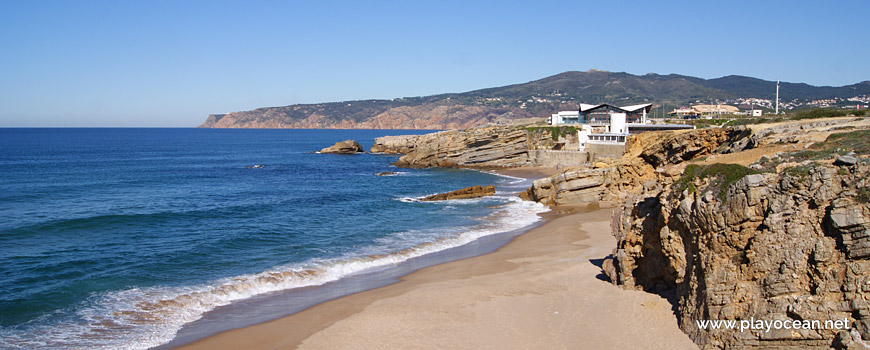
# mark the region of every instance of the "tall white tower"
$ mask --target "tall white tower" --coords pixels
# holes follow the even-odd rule
[[[775,115],[778,115],[779,95],[779,79],[777,79],[776,88],[776,92],[775,111]]]

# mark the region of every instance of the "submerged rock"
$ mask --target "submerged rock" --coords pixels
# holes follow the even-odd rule
[[[490,185],[491,186],[476,186],[468,187],[458,190],[445,193],[437,194],[425,197],[420,201],[436,201],[443,200],[462,199],[475,198],[493,195],[495,192],[494,186]]]
[[[377,176],[393,176],[398,174],[398,173],[390,171],[385,171],[387,172],[382,172],[374,174]]]
[[[320,153],[348,154],[353,154],[365,152],[363,148],[357,141],[353,140],[345,140],[335,143],[334,145],[320,150]]]

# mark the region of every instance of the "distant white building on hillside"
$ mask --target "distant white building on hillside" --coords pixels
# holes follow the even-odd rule
[[[645,124],[647,121],[647,116],[653,104],[643,104],[623,107],[619,107],[608,104],[600,104],[596,105],[586,104],[580,104],[579,110],[573,111],[563,111],[550,115],[549,124],[553,125],[576,124],[587,124],[593,126],[610,126],[612,115],[617,114],[624,114],[626,122],[630,124]]]

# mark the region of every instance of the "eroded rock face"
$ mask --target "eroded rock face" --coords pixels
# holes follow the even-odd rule
[[[592,200],[611,200],[622,204],[615,210],[611,227],[618,244],[611,257],[601,267],[614,283],[624,288],[666,293],[675,297],[680,328],[705,349],[825,349],[829,348],[866,349],[861,339],[870,339],[870,193],[870,162],[866,153],[837,156],[823,152],[849,153],[839,146],[814,147],[838,130],[867,129],[867,125],[844,120],[829,122],[802,122],[760,127],[758,135],[745,128],[706,129],[683,132],[646,133],[629,138],[625,156],[606,166],[570,169],[558,175],[536,181],[524,197],[553,205],[576,204]],[[697,320],[749,320],[771,321],[844,320],[852,330],[751,330],[699,329]],[[721,163],[717,175],[699,175],[703,167],[687,172],[685,163],[705,157],[750,150],[758,145],[773,153],[760,156],[757,150],[748,151],[758,160],[747,168]]]
[[[487,127],[473,129],[465,131],[461,130],[444,131],[420,136],[413,150],[403,156],[395,163],[397,166],[422,168],[429,167],[482,167],[496,168],[529,166],[531,162],[528,154],[529,146],[529,136],[525,129],[514,127]]]
[[[495,194],[495,187],[491,185],[489,186],[473,186],[450,192],[437,194],[425,197],[420,201],[435,201],[444,200],[465,199],[489,196]]]
[[[870,206],[859,193],[870,187],[870,164],[860,163],[845,171],[828,161],[806,164],[802,171],[748,175],[728,186],[723,196],[699,183],[697,192],[675,192],[671,186],[636,194],[614,213],[612,228],[618,243],[610,269],[611,279],[626,288],[653,291],[673,290],[677,297],[678,318],[682,329],[698,344],[711,348],[735,348],[774,347],[778,349],[797,349],[859,346],[848,332],[833,330],[779,330],[767,331],[699,330],[697,320],[846,320],[865,339],[870,339]]]
[[[692,130],[683,132],[650,132],[630,137],[626,147],[626,155],[610,164],[600,166],[572,168],[553,176],[537,180],[522,196],[525,199],[541,202],[546,205],[568,205],[602,201],[621,201],[631,195],[660,186],[660,177],[671,178],[680,174],[680,170],[673,167],[682,162],[711,154],[746,148],[739,143],[748,138],[748,134],[743,127]]]
[[[322,149],[318,152],[323,153],[346,154],[353,154],[365,152],[363,148],[357,141],[353,140],[345,140],[336,143],[332,146]]]
[[[647,163],[656,168],[666,164],[676,164],[702,156],[717,153],[731,153],[743,150],[748,147],[747,143],[750,132],[743,126],[730,128],[710,128],[678,133],[662,133],[658,140],[649,143],[644,149],[640,155]]]
[[[414,150],[417,142],[422,135],[400,135],[396,136],[387,136],[375,138],[374,143],[369,152],[376,153],[401,154],[406,154]]]

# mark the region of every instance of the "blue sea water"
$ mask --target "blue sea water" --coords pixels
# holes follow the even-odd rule
[[[476,171],[453,169],[397,169],[390,165],[397,157],[384,154],[336,155],[311,153],[342,139],[358,139],[367,149],[376,137],[425,131],[365,130],[99,129],[0,129],[0,348],[68,348],[143,349],[168,342],[184,324],[190,323],[214,308],[261,294],[320,284],[470,242],[483,236],[509,231],[535,223],[543,206],[518,200],[512,193],[521,189],[523,180]],[[496,184],[499,195],[490,198],[419,203],[419,197],[474,185]],[[374,176],[383,171],[396,171],[396,176]]]

